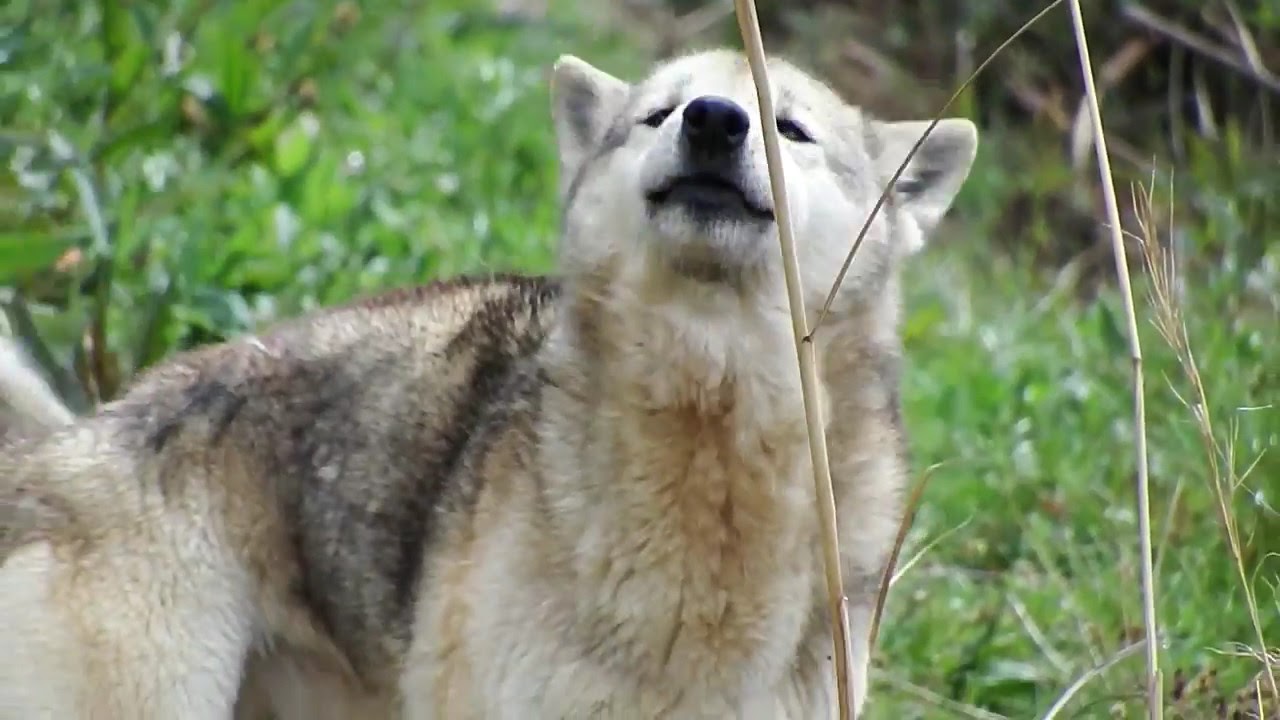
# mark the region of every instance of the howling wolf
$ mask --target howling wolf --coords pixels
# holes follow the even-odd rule
[[[462,277],[389,293],[283,322],[258,334],[176,355],[140,375],[122,397],[83,417],[72,417],[16,362],[0,363],[9,410],[29,417],[0,449],[0,711],[5,720],[297,718],[530,719],[591,718],[830,718],[835,714],[832,644],[799,372],[753,80],[741,53],[715,49],[665,61],[634,85],[568,55],[555,62],[551,82],[563,227],[556,277]],[[900,264],[925,244],[969,173],[978,141],[972,122],[949,118],[938,125],[892,188],[815,340],[850,610],[855,705],[866,702],[869,620],[901,514],[908,469],[899,403]],[[774,58],[769,66],[807,311],[813,318],[878,194],[927,125],[874,120],[793,64]]]

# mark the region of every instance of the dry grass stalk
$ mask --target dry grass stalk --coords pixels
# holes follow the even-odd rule
[[[1095,148],[1112,243],[1112,249],[1126,316],[1127,332],[1133,376],[1133,407],[1134,447],[1140,554],[1140,569],[1146,653],[1148,710],[1151,720],[1163,718],[1163,697],[1159,663],[1159,645],[1155,598],[1146,433],[1143,363],[1140,339],[1120,216],[1108,154],[1101,113],[1081,7],[1080,0],[1070,0],[1069,5],[1087,103],[1092,121]]]
[[[817,490],[826,576],[834,630],[833,637],[840,714],[841,718],[850,718],[849,649],[847,606],[841,575],[834,499],[821,410],[814,399],[818,386],[813,336],[825,318],[867,232],[901,174],[947,110],[997,56],[1028,29],[1064,0],[1053,0],[993,51],[954,92],[903,160],[886,185],[859,232],[830,290],[811,332],[808,328],[801,301],[803,296],[786,196],[785,180],[780,161],[776,128],[773,123],[761,122],[772,192],[775,199],[786,284],[794,331],[796,335],[811,453]],[[761,118],[773,117],[774,111],[758,17],[753,0],[734,0],[734,7],[757,93]],[[910,511],[903,517],[893,555],[883,576],[872,623],[872,643],[877,635],[884,604],[897,555],[923,491],[923,482],[913,497]]]
[[[1091,668],[1074,681],[1058,698],[1040,720],[1055,720],[1063,712],[1070,701],[1085,685],[1105,672],[1146,645],[1146,639],[1127,646],[1098,666]]]
[[[936,466],[928,469],[912,491],[906,503],[906,511],[900,523],[890,555],[883,572],[878,591],[877,600],[872,618],[869,639],[869,646],[874,647],[878,638],[883,611],[888,592],[892,584],[899,556],[907,535],[923,497],[926,488]]]
[[[1138,239],[1149,280],[1149,299],[1153,309],[1152,322],[1164,342],[1173,352],[1190,391],[1190,397],[1178,396],[1193,418],[1208,463],[1209,479],[1216,503],[1215,507],[1226,536],[1234,567],[1238,574],[1258,646],[1256,656],[1263,667],[1262,674],[1273,697],[1280,698],[1274,667],[1276,662],[1269,651],[1263,632],[1257,601],[1245,564],[1238,524],[1231,507],[1232,498],[1244,479],[1236,474],[1233,460],[1234,448],[1219,441],[1212,420],[1206,392],[1191,345],[1179,298],[1176,260],[1172,252],[1161,245],[1155,220],[1153,190],[1148,188],[1146,193],[1133,192],[1133,202],[1138,228]]]
[[[874,671],[874,678],[901,694],[910,697],[918,703],[927,706],[936,712],[928,717],[935,718],[942,716],[961,718],[968,720],[1011,720],[1006,716],[954,700],[929,689],[915,684],[904,678],[882,671]]]
[[[845,719],[852,718],[847,604],[841,572],[835,503],[821,407],[818,401],[820,390],[814,343],[809,335],[804,309],[802,283],[799,271],[776,124],[772,120],[775,114],[759,22],[753,0],[735,0],[735,9],[756,90],[771,187],[777,220],[790,311],[799,360],[803,398],[819,511],[821,537],[833,635],[839,717]]]
[[[1064,0],[1052,0],[991,52],[960,85],[938,111],[932,121],[901,162],[885,186],[855,239],[829,291],[812,331],[803,338],[809,344],[829,312],[830,307],[875,217],[887,200],[901,174],[948,109],[985,69],[1010,45],[1038,21],[1059,5]],[[913,492],[908,503],[907,510],[900,524],[891,556],[884,570],[879,589],[871,625],[869,650],[873,649],[878,638],[884,607],[902,545],[913,521],[931,471],[932,467]],[[743,4],[735,0],[739,7]]]
[[[997,47],[966,79],[952,94],[935,115],[928,127],[906,155],[885,186],[859,232],[830,289],[814,326],[813,333],[822,325],[855,257],[858,250],[878,213],[896,185],[902,173],[949,108],[985,69],[992,62],[1011,44],[1039,20],[1060,4],[1064,0],[1054,0],[1027,21],[1014,33]]]

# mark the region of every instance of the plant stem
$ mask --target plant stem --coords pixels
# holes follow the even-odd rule
[[[1140,568],[1146,654],[1148,710],[1151,720],[1161,720],[1163,713],[1162,685],[1159,664],[1159,646],[1154,581],[1145,413],[1143,363],[1136,313],[1119,211],[1087,40],[1080,0],[1070,0],[1069,5],[1087,102],[1092,122],[1095,148],[1112,243],[1112,249],[1125,310],[1133,380],[1133,407],[1135,474],[1140,555]]]

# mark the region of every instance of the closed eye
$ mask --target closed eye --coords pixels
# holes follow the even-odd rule
[[[669,107],[657,110],[651,113],[642,120],[642,123],[650,127],[655,128],[660,127],[663,123],[673,112],[674,108]]]
[[[793,142],[800,143],[813,143],[814,140],[804,127],[792,119],[779,117],[777,120],[777,131],[784,137]]]

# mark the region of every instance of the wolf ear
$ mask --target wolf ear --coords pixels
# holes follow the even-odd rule
[[[977,127],[966,118],[942,119],[929,134],[901,174],[893,190],[896,202],[914,221],[915,227],[908,233],[906,251],[911,254],[921,249],[928,234],[933,231],[950,207],[969,173],[976,155],[978,136]],[[881,152],[878,162],[883,178],[890,178],[929,126],[930,121],[882,122],[879,129]]]
[[[602,140],[616,114],[620,111],[629,91],[629,84],[572,55],[564,55],[558,58],[552,69],[551,82],[552,114],[560,160],[560,187],[562,196],[582,165]]]

